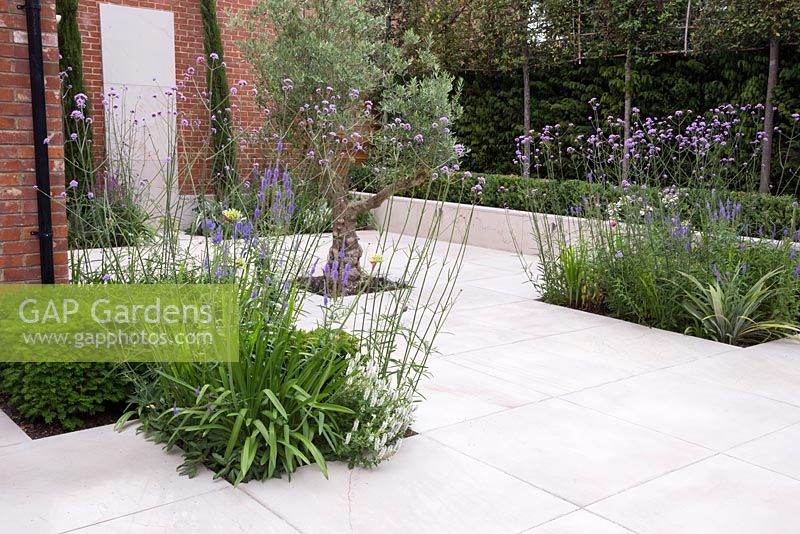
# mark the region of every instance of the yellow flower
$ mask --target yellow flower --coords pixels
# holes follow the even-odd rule
[[[226,221],[235,222],[241,220],[245,217],[242,212],[233,208],[229,208],[221,212]]]
[[[370,265],[371,264],[374,268],[379,262],[380,264],[383,260],[383,256],[379,254],[376,254],[369,258]]]
[[[236,269],[243,268],[246,264],[245,259],[242,257],[237,257],[235,260],[234,265]]]

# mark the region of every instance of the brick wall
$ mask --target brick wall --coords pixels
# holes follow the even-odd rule
[[[37,219],[32,122],[28,69],[25,13],[15,7],[24,0],[2,0],[0,15],[0,282],[37,282],[40,278],[38,239],[30,233],[37,229]],[[56,199],[64,189],[64,173],[61,127],[55,4],[54,0],[43,0],[41,11],[48,105],[47,109],[52,196]],[[190,67],[197,67],[196,58],[204,54],[202,24],[197,0],[103,0],[104,3],[173,11],[175,25],[176,79],[181,80]],[[103,121],[101,105],[103,86],[99,9],[99,0],[82,0],[79,4],[79,25],[81,30],[85,81],[92,108],[96,156],[100,161],[103,153]],[[248,9],[256,0],[219,0],[218,6],[229,84],[234,85],[241,79],[251,82],[253,78],[250,66],[243,62],[235,43],[246,36],[242,31],[228,29],[226,10]],[[55,200],[52,204],[55,241],[56,278],[59,282],[67,279],[66,215],[62,204]],[[247,126],[258,126],[260,114],[251,95],[252,82],[235,98],[237,122]],[[201,168],[193,169],[191,183],[180,183],[182,193],[190,194],[207,190],[208,168],[201,158]],[[196,153],[202,150],[205,135],[182,133],[178,151]],[[196,97],[180,105],[178,110],[189,118],[197,118],[207,123],[206,112]]]
[[[25,11],[16,9],[21,0],[3,0],[0,9],[0,283],[40,282],[39,240],[30,234],[38,229],[36,193],[34,189],[36,182],[33,142],[42,143],[43,139],[34,140],[33,131]],[[58,56],[55,11],[55,2],[44,0],[41,12],[47,105],[47,127],[51,138],[48,146],[52,194],[56,199],[64,189],[63,160],[58,69]],[[52,201],[55,252],[54,252],[56,280],[62,282],[67,279],[66,218],[63,203]]]
[[[95,118],[93,129],[95,144],[95,157],[101,160],[103,152],[103,123],[101,102],[103,95],[103,80],[99,4],[103,3],[173,12],[175,29],[176,79],[180,82],[191,67],[197,69],[196,82],[202,91],[206,88],[203,70],[197,66],[197,57],[204,55],[203,28],[198,0],[82,0],[79,4],[78,16],[82,42],[84,71],[87,93],[93,104],[92,113]],[[229,84],[234,85],[241,79],[252,82],[251,66],[242,61],[235,40],[247,37],[242,32],[228,29],[226,10],[248,9],[256,0],[218,0],[218,14],[224,46],[224,57],[226,64]],[[205,159],[208,153],[204,148],[208,138],[199,132],[184,128],[180,130],[178,150],[180,154],[203,154],[189,173],[185,168],[180,171],[180,191],[184,194],[195,194],[199,192],[210,192],[209,183],[210,166]],[[188,100],[178,102],[178,112],[190,121],[197,119],[204,125],[208,125],[208,117],[196,89],[185,90]],[[248,85],[247,89],[235,98],[235,110],[236,120],[248,125],[256,124],[259,116],[250,90],[253,85]],[[179,161],[187,160],[179,156]]]

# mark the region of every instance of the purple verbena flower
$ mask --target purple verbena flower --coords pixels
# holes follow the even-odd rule
[[[347,285],[351,267],[351,264],[348,262],[345,266],[343,270],[342,282],[342,286],[346,287]]]

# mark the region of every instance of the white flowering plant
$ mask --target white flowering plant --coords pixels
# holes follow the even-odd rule
[[[343,420],[346,433],[342,441],[339,453],[349,464],[351,468],[357,466],[372,468],[391,457],[399,450],[404,436],[413,421],[415,392],[413,387],[400,385],[385,376],[371,358],[367,355],[353,360],[344,386],[334,401],[353,410],[352,418]]]

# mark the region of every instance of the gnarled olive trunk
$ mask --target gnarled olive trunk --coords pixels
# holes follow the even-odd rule
[[[329,281],[329,286],[335,294],[346,293],[348,288],[357,288],[362,279],[361,259],[363,252],[357,232],[357,215],[355,211],[346,207],[343,211],[334,210],[333,234],[331,247],[328,254],[326,269],[326,275]]]
[[[328,200],[332,210],[333,223],[332,232],[332,244],[328,254],[325,272],[328,282],[328,289],[333,294],[351,293],[357,290],[364,277],[361,261],[363,250],[360,245],[357,230],[357,221],[359,216],[379,207],[383,202],[396,193],[406,191],[422,184],[430,176],[426,171],[392,183],[384,187],[375,194],[355,201],[349,200],[349,184],[345,174],[340,171],[337,178],[331,181],[331,186],[328,192]]]

